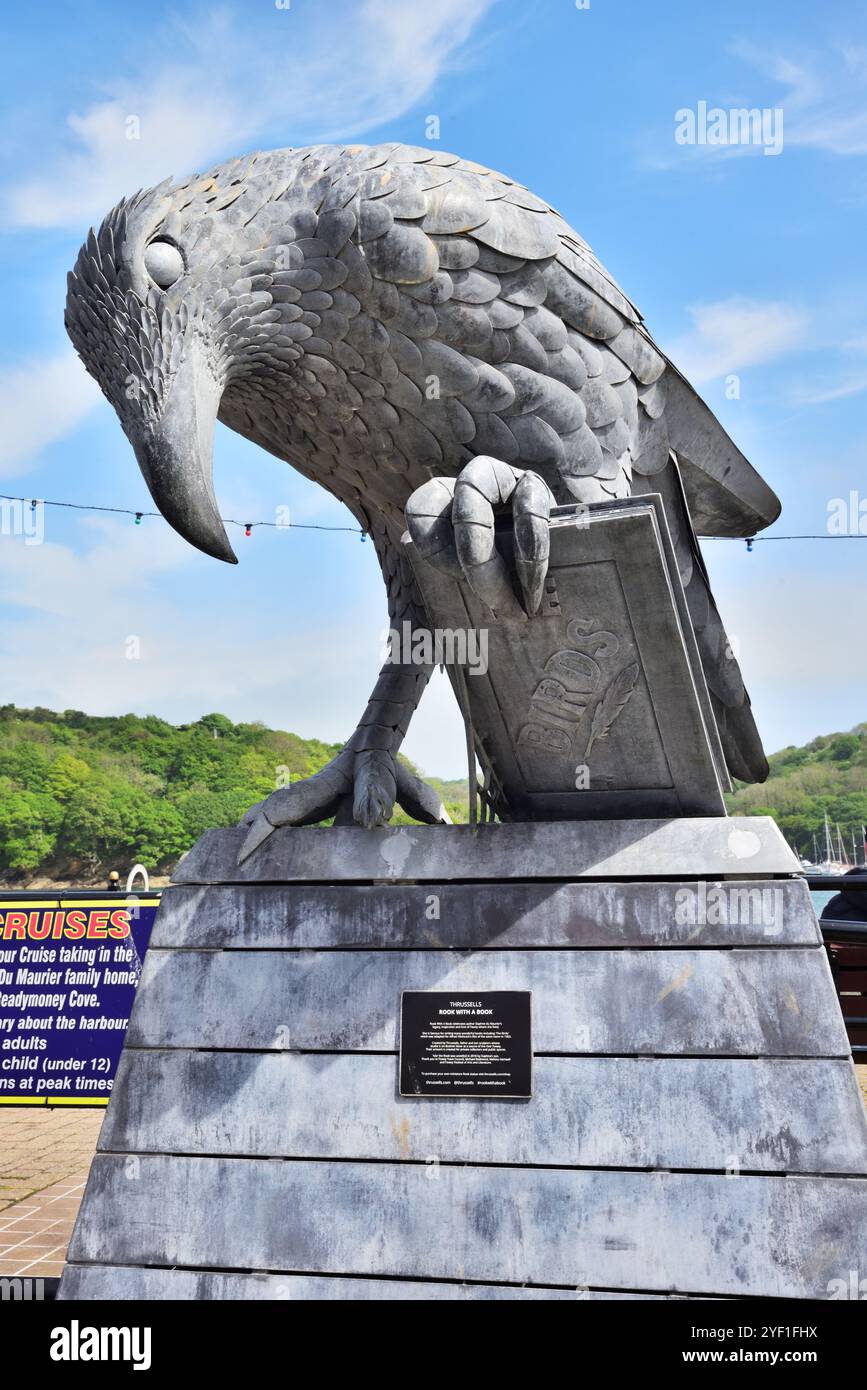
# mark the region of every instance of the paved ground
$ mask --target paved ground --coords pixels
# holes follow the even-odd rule
[[[17,1203],[0,1215],[0,1276],[21,1275],[44,1278],[59,1277],[62,1273],[67,1247],[86,1181],[87,1168]]]
[[[104,1113],[102,1109],[0,1107],[0,1277],[22,1273],[44,1277],[59,1276]]]
[[[104,1110],[0,1108],[0,1277],[18,1274],[43,1277],[59,1276],[95,1146]],[[863,1098],[867,1108],[867,1063],[856,1067]]]
[[[81,1169],[88,1170],[105,1109],[70,1107],[9,1107],[0,1109],[0,1220],[5,1219],[4,1212],[9,1206],[44,1190]]]

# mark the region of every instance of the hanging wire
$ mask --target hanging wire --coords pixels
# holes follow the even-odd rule
[[[746,549],[751,550],[762,541],[867,541],[867,532],[851,532],[845,535],[828,535],[827,532],[820,531],[812,535],[749,535],[745,537]],[[739,541],[740,537],[733,535],[703,535],[699,541]]]
[[[143,517],[151,517],[164,519],[158,511],[149,511],[95,504],[82,504],[71,502],[32,498],[0,494],[0,500],[5,500],[29,504],[32,511],[38,505],[92,512],[106,513],[133,516],[136,525],[140,524]],[[345,532],[360,535],[365,539],[365,534],[359,527],[337,526],[309,523],[266,521],[243,521],[233,518],[223,517],[223,523],[242,527],[249,536],[253,527],[270,527],[276,529],[304,529],[322,531]]]
[[[38,505],[83,511],[133,516],[136,525],[140,525],[143,517],[163,519],[159,511],[147,511],[97,504],[87,504],[4,494],[0,494],[0,499],[27,504],[33,509]],[[329,532],[340,532],[359,535],[363,542],[367,538],[365,530],[357,527],[283,521],[243,521],[235,518],[223,517],[223,524],[241,527],[248,537],[254,528],[265,527],[276,529],[302,529]],[[777,534],[754,536],[744,538],[717,536],[703,536],[701,540],[714,541],[725,540],[739,542],[742,538],[749,552],[755,544],[777,541],[850,540],[867,540],[867,533],[830,534],[826,533],[805,533],[801,534]]]

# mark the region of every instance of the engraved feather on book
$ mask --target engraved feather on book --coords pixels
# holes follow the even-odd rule
[[[592,748],[596,742],[606,739],[614,723],[622,712],[634,691],[639,675],[638,663],[631,663],[620,671],[609,684],[597,703],[593,713],[587,744],[585,749],[583,761],[587,765]]]

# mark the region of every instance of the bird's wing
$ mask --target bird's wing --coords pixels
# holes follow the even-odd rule
[[[627,495],[633,470],[648,476],[666,464],[670,447],[677,453],[694,523],[699,534],[747,535],[771,522],[780,504],[686,382],[655,347],[636,309],[575,231],[548,204],[504,176],[446,153],[395,145],[275,153],[269,160],[268,236],[261,236],[262,176],[222,214],[249,226],[255,245],[239,273],[239,314],[251,316],[261,298],[270,319],[262,352],[304,359],[298,409],[290,410],[293,458],[346,500],[370,498],[396,519],[407,491],[436,471],[448,473],[479,452],[537,468],[561,496]],[[334,412],[329,431],[308,429],[304,388]],[[261,272],[271,269],[276,283],[260,286]],[[243,417],[227,421],[244,433]]]
[[[769,525],[779,513],[779,502],[696,393],[654,344],[638,311],[580,237],[553,208],[507,177],[455,156],[399,146],[382,146],[359,153],[330,196],[325,208],[339,212],[376,279],[395,286],[401,296],[399,313],[384,321],[400,368],[415,384],[433,378],[446,381],[438,402],[421,413],[439,442],[551,470],[566,480],[596,477],[618,496],[629,490],[629,471],[652,473],[665,465],[669,449],[676,451],[695,529],[701,534],[743,536]],[[566,485],[574,496],[588,489]]]
[[[779,501],[676,367],[659,351],[633,307],[587,255],[581,255],[564,236],[556,262],[545,272],[553,287],[546,301],[561,317],[598,346],[605,345],[628,369],[643,409],[639,412],[638,453],[632,450],[635,469],[640,473],[653,472],[671,448],[679,459],[690,512],[697,532],[705,535],[748,536],[772,523],[780,513]],[[631,387],[625,392],[631,404]]]
[[[493,174],[460,161],[412,163],[410,187],[425,193],[425,214],[407,191],[406,166],[375,185],[378,207],[359,216],[359,224],[377,233],[360,248],[374,272],[396,287],[399,310],[384,322],[398,367],[421,392],[432,378],[443,394],[407,413],[387,384],[385,397],[398,407],[402,422],[392,433],[406,455],[432,435],[437,466],[443,472],[481,451],[542,472],[558,493],[591,500],[654,490],[662,494],[728,765],[735,778],[763,781],[768,769],[740,671],[713,600],[691,518],[711,534],[740,534],[766,524],[775,516],[776,500],[713,417],[653,344],[633,306],[576,234],[535,196]],[[427,252],[418,231],[436,254],[436,272],[421,274]],[[397,197],[380,192],[390,182]]]
[[[270,246],[258,234],[248,294],[238,301],[244,313],[267,258],[281,258],[266,302],[268,350],[301,359],[290,423],[281,414],[278,433],[291,441],[284,455],[341,497],[374,534],[378,519],[386,524],[390,542],[378,548],[395,610],[412,601],[411,588],[392,568],[406,500],[413,489],[435,473],[453,474],[474,455],[485,453],[543,474],[559,499],[602,500],[644,490],[662,491],[700,636],[701,648],[735,776],[761,774],[761,752],[740,678],[709,593],[680,489],[681,475],[696,527],[712,534],[746,534],[774,520],[777,500],[652,342],[637,311],[574,231],[546,203],[504,177],[451,155],[393,145],[309,153],[285,175],[285,188],[270,209],[275,218]],[[293,231],[283,249],[283,218]],[[227,421],[244,433],[243,419]]]

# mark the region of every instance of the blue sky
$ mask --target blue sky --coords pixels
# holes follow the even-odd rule
[[[589,242],[642,311],[657,340],[690,377],[784,504],[775,533],[825,532],[829,501],[857,492],[867,518],[867,239],[867,13],[839,0],[733,0],[713,7],[688,0],[592,0],[586,9],[569,0],[294,0],[284,9],[267,0],[226,6],[83,0],[59,7],[8,7],[5,14],[0,200],[2,336],[0,340],[0,492],[150,510],[150,500],[117,420],[72,354],[62,324],[66,274],[88,227],[126,192],[255,148],[347,140],[425,142],[427,117],[439,117],[439,146],[499,169],[549,199]],[[386,607],[372,549],[351,535],[300,530],[231,532],[241,564],[230,568],[190,550],[164,523],[48,509],[42,545],[0,535],[2,700],[103,713],[153,712],[179,722],[213,710],[332,740],[348,736],[378,670]],[[743,544],[710,540],[704,546],[720,608],[735,640],[768,750],[867,719],[867,644],[862,640],[867,540]],[[267,520],[286,504],[295,522],[352,523],[339,505],[274,459],[218,427],[215,480],[224,516]],[[710,107],[782,110],[783,147],[775,156],[754,145],[683,145],[675,139],[677,111]],[[438,679],[415,718],[405,749],[426,771],[459,776],[464,766],[462,734],[449,691]],[[138,117],[140,139],[127,139],[129,116]]]

